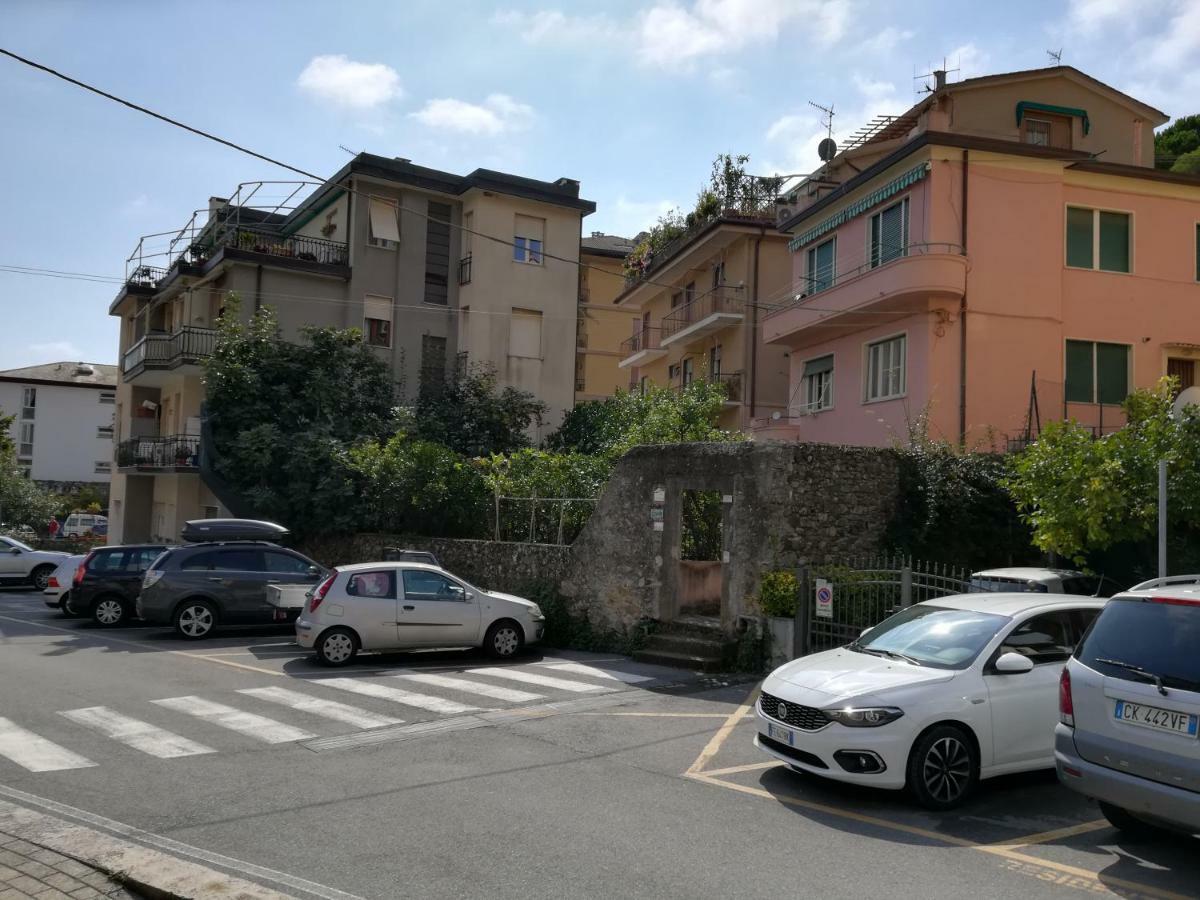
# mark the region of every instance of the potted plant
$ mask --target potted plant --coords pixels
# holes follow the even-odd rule
[[[799,584],[795,575],[788,571],[776,570],[765,574],[761,581],[758,598],[758,605],[766,619],[771,643],[770,652],[772,666],[779,665],[791,659],[794,645],[795,621],[798,600]]]

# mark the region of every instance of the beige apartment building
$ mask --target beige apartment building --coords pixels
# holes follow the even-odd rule
[[[631,331],[621,345],[620,367],[628,373],[630,386],[653,384],[679,389],[700,378],[722,383],[728,397],[719,424],[728,429],[748,429],[753,419],[785,413],[788,405],[788,357],[787,349],[763,343],[761,324],[765,310],[790,289],[791,275],[787,236],[776,231],[773,204],[762,209],[729,210],[693,226],[656,255],[640,276],[629,279],[615,303],[629,314]]]
[[[628,374],[618,366],[622,357],[621,344],[630,332],[630,316],[628,311],[614,305],[614,301],[624,288],[623,260],[634,247],[634,242],[628,239],[593,231],[590,236],[582,238],[580,251],[579,316],[577,335],[575,402],[602,399],[611,395],[619,388],[629,388]]]
[[[284,340],[296,340],[305,325],[361,328],[365,341],[390,364],[403,397],[414,401],[422,383],[445,379],[460,358],[495,366],[501,384],[531,391],[550,408],[543,430],[553,428],[573,405],[581,221],[596,205],[579,197],[579,182],[564,178],[547,182],[481,169],[463,177],[364,152],[317,189],[307,182],[259,182],[240,185],[230,197],[212,199],[179,230],[142,238],[127,262],[126,281],[108,310],[121,320],[115,437],[117,448],[110,503],[110,541],[176,540],[186,520],[228,513],[219,482],[201,461],[202,364],[213,350],[216,325],[231,291],[240,295],[243,317],[264,306],[275,308]]]

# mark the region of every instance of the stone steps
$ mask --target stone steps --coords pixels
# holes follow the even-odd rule
[[[717,672],[726,669],[725,663],[731,643],[721,629],[719,620],[696,616],[685,616],[665,624],[649,637],[646,646],[634,653],[634,658],[640,662],[684,668],[707,672]]]

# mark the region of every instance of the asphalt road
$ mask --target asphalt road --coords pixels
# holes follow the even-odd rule
[[[0,592],[0,799],[74,817],[301,897],[860,897],[902,891],[906,896],[1016,898],[1115,894],[1126,898],[1197,896],[1196,841],[1167,839],[1148,845],[1124,844],[1089,804],[1056,786],[1052,773],[990,782],[964,810],[941,816],[914,809],[901,795],[852,789],[789,773],[752,748],[751,682],[714,679],[592,654],[545,652],[499,667],[471,653],[444,652],[365,657],[350,670],[324,671],[291,644],[286,629],[233,632],[201,644],[184,643],[158,628],[101,629],[45,609],[38,594]]]

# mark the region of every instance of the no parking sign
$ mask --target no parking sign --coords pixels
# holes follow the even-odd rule
[[[833,586],[829,581],[822,579],[815,579],[816,615],[819,618],[833,618]]]

